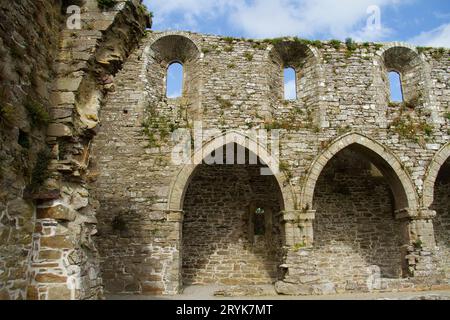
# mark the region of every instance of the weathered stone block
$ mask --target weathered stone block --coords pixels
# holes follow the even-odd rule
[[[25,218],[31,218],[34,212],[34,206],[29,202],[23,199],[19,198],[8,203],[8,214],[11,216],[22,216]]]
[[[65,283],[67,280],[67,278],[68,277],[55,274],[47,273],[36,274],[35,279],[36,281],[42,283]]]
[[[60,91],[75,91],[79,88],[82,78],[80,77],[78,78],[66,78],[58,79],[56,83],[56,89]]]
[[[62,286],[58,285],[59,286],[50,286],[48,289],[48,300],[70,300],[72,296],[71,295],[71,290],[68,289],[66,285]]]
[[[32,285],[30,285],[27,287],[26,294],[26,299],[29,300],[39,300],[39,292],[37,287]]]
[[[278,294],[287,295],[292,295],[296,296],[301,295],[311,295],[314,291],[313,287],[309,285],[304,285],[288,283],[281,281],[279,281],[275,283],[275,289]]]
[[[52,207],[44,208],[38,208],[37,211],[37,219],[52,219],[66,221],[74,221],[77,215],[77,212],[71,209],[60,204],[56,206]]]
[[[41,236],[40,243],[41,247],[58,248],[65,248],[70,249],[74,248],[74,246],[72,242],[66,236],[58,235],[60,236],[42,237]]]
[[[52,123],[54,124],[50,124],[47,129],[47,135],[53,137],[67,137],[72,136],[72,132],[71,128],[63,124],[59,123]]]
[[[62,254],[61,251],[53,250],[41,250],[39,253],[38,259],[41,260],[56,260],[60,259]]]

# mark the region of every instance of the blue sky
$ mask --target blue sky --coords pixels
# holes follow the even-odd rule
[[[358,41],[403,41],[422,46],[439,46],[450,47],[450,0],[292,0],[144,0],[145,5],[154,13],[153,30],[181,30],[238,37],[265,38],[284,36],[298,36],[303,38],[324,40],[331,39],[343,39],[350,37]],[[380,9],[380,28],[368,28],[367,20],[373,16],[374,11],[367,12],[369,7],[375,5]]]

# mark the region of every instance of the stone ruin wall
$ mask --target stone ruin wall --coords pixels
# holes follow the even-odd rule
[[[70,1],[3,1],[0,7],[1,22],[0,29],[2,43],[0,47],[1,95],[1,128],[0,249],[0,299],[85,299],[102,297],[102,283],[99,274],[97,252],[90,236],[95,233],[95,216],[89,203],[85,174],[88,153],[96,111],[111,83],[110,79],[150,23],[148,14],[138,1],[118,1],[114,8],[99,9],[95,0]],[[70,15],[66,14],[67,5],[81,5],[82,29],[68,30],[66,23]]]
[[[59,39],[60,7],[51,1],[33,1],[1,1],[0,6],[0,106],[1,110],[0,137],[0,299],[25,299],[33,240],[32,235],[35,229],[35,203],[26,195],[25,188],[30,184],[32,172],[40,151],[45,148],[46,122],[30,115],[29,110],[35,106],[50,104],[52,82],[55,72],[53,66],[57,53]],[[23,28],[26,24],[30,28]]]
[[[101,128],[94,142],[95,155],[92,162],[100,174],[93,188],[100,205],[98,213],[100,237],[99,249],[103,267],[106,290],[113,293],[175,293],[182,289],[183,266],[192,268],[190,250],[183,242],[194,237],[213,246],[222,240],[202,236],[210,226],[201,229],[198,221],[196,235],[190,228],[191,200],[174,204],[174,194],[192,189],[182,167],[171,164],[171,154],[174,143],[158,134],[166,127],[192,128],[195,121],[202,121],[203,128],[218,128],[218,133],[259,128],[281,129],[281,159],[284,171],[276,178],[282,189],[285,207],[281,217],[284,261],[279,270],[278,292],[289,294],[303,294],[354,291],[409,289],[445,285],[437,256],[430,257],[428,250],[433,242],[434,234],[427,211],[420,205],[424,179],[432,158],[449,142],[448,122],[446,118],[448,87],[448,51],[441,56],[437,48],[418,54],[416,48],[400,43],[359,45],[357,50],[349,53],[344,43],[338,49],[328,42],[319,48],[294,41],[268,42],[226,38],[179,32],[154,32],[147,36],[116,77],[116,91],[110,94],[101,112]],[[363,156],[366,162],[360,171],[350,170],[351,176],[334,178],[330,166],[322,174],[311,168],[344,148],[354,144],[363,146],[354,150],[353,158]],[[404,72],[408,79],[405,100],[417,100],[414,108],[404,108],[389,103],[389,90],[385,73],[392,68]],[[165,95],[166,68],[173,61],[182,62],[185,68],[183,98],[167,99]],[[282,66],[297,66],[298,100],[282,101]],[[313,203],[308,203],[311,191],[305,181],[315,173],[319,179]],[[398,119],[412,119],[415,137],[409,137],[398,128],[408,127]],[[348,189],[351,196],[337,192],[328,186],[338,183]],[[216,192],[224,209],[235,202],[225,201],[227,192]],[[416,253],[412,245],[420,236],[426,248]],[[400,171],[406,193],[402,194],[394,177]],[[299,249],[302,239],[314,238],[314,245]],[[347,218],[340,226],[341,236],[333,227],[340,216]],[[216,213],[212,208],[204,210],[213,222]],[[154,135],[143,132],[143,123],[153,130]],[[222,282],[220,270],[212,282]],[[248,201],[241,200],[241,210],[245,210]],[[207,273],[202,273],[206,280],[199,283],[212,281]],[[212,253],[208,259],[224,259]],[[196,203],[196,210],[203,210],[202,203]],[[216,222],[215,229],[228,224]],[[182,228],[190,230],[185,239]],[[432,126],[432,132],[428,132],[425,124]],[[416,97],[410,92],[423,92]]]
[[[406,44],[358,44],[355,50],[329,42],[304,42],[293,39],[263,41],[227,38],[181,32],[145,32],[150,20],[138,1],[119,1],[116,7],[103,13],[92,0],[83,2],[83,30],[66,30],[61,23],[61,6],[42,1],[50,13],[45,22],[35,19],[51,39],[60,39],[38,50],[49,53],[31,56],[35,59],[54,58],[54,71],[43,69],[49,75],[39,103],[47,107],[53,119],[46,128],[28,129],[30,120],[22,106],[25,95],[20,91],[29,81],[17,71],[9,81],[18,93],[1,103],[14,106],[22,120],[7,127],[2,125],[2,166],[9,176],[2,178],[0,294],[2,299],[78,299],[101,298],[104,293],[173,294],[182,291],[183,282],[228,282],[245,278],[248,273],[268,274],[248,283],[276,282],[276,290],[283,294],[323,294],[347,291],[441,288],[449,282],[447,174],[441,174],[434,189],[434,181],[449,155],[449,51],[431,48],[420,51]],[[173,144],[166,135],[175,128],[193,129],[194,121],[201,121],[204,128],[218,129],[215,139],[202,138],[209,152],[222,145],[221,134],[238,139],[245,137],[232,130],[281,129],[281,172],[272,178],[270,193],[260,196],[256,187],[267,183],[247,178],[242,169],[230,167],[238,179],[233,188],[249,188],[249,193],[230,201],[225,185],[207,187],[207,179],[196,174],[195,167],[175,165],[170,161]],[[258,255],[258,242],[250,241],[245,213],[252,201],[259,203],[262,198],[280,207],[281,212],[272,212],[275,251],[263,268],[264,255]],[[23,155],[23,134],[43,137],[32,145],[24,162],[34,172],[36,154],[47,144],[51,152],[50,177],[42,187],[27,194],[27,177],[9,168]],[[222,243],[202,228],[196,214],[211,220],[211,229],[226,227],[240,243],[209,256],[200,250],[188,255],[198,236],[204,248]],[[166,67],[175,60],[184,64],[183,98],[165,98]],[[407,106],[390,104],[386,72],[393,69],[401,73]],[[282,101],[282,66],[296,68],[298,100]],[[17,52],[6,45],[10,53],[0,55],[4,74]],[[4,4],[2,8],[19,15],[36,7]],[[236,223],[223,222],[219,208],[235,215]],[[209,261],[206,267],[193,268],[189,258]],[[216,208],[200,204],[200,195],[218,204]],[[238,255],[247,258],[236,261],[227,249]],[[206,183],[200,192],[194,188],[196,184]],[[24,65],[49,66],[39,61]],[[231,265],[238,277],[230,277]],[[25,38],[24,44],[40,42]],[[20,252],[24,259],[11,258]]]

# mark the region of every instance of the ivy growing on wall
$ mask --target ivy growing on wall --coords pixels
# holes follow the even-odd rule
[[[51,119],[49,114],[45,107],[41,104],[33,99],[29,97],[28,97],[24,105],[26,109],[31,122],[31,126],[36,127],[42,127],[48,125]]]
[[[48,168],[51,160],[51,151],[47,148],[43,148],[37,155],[37,160],[32,172],[30,187],[32,191],[36,191],[50,176],[50,172]]]
[[[115,0],[97,0],[98,6],[100,9],[105,10],[110,9],[115,6],[116,2]]]
[[[146,109],[146,118],[142,121],[143,132],[146,136],[148,140],[148,147],[152,148],[161,146],[161,142],[165,141],[169,138],[170,134],[181,127],[180,123],[184,121],[187,122],[187,119],[183,119],[183,116],[185,116],[185,112],[182,111],[186,109],[186,105],[182,105],[179,107],[179,111],[176,117],[170,117],[156,110],[158,109],[149,104]],[[189,127],[188,123],[186,127]]]

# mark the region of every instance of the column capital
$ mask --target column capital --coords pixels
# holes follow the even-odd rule
[[[420,209],[419,215],[419,219],[426,219],[426,220],[435,218],[436,216],[436,212],[437,211],[428,209],[422,208],[424,209]]]
[[[433,219],[436,215],[436,211],[424,208],[421,208],[416,210],[412,210],[408,208],[406,208],[395,211],[395,219],[400,220],[424,220]]]
[[[300,222],[311,221],[315,219],[315,216],[316,210],[310,210],[304,211],[306,210],[295,210],[291,211],[282,211],[281,213],[284,222]]]
[[[415,219],[418,217],[418,213],[417,210],[413,210],[409,208],[404,208],[395,211],[395,219],[398,220],[410,220]]]

